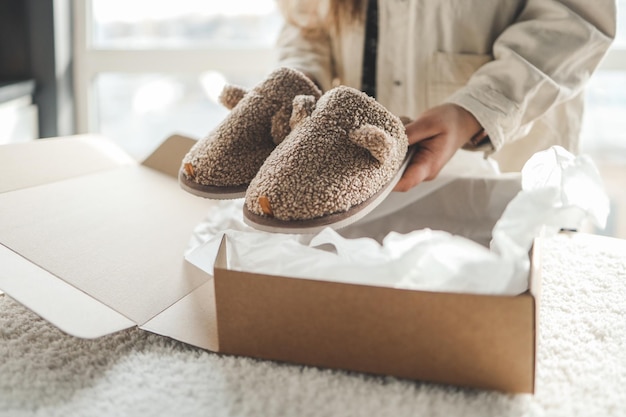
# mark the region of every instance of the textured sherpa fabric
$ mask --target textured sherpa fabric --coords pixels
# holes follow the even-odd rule
[[[312,95],[316,100],[321,96],[321,92],[310,79],[298,71],[287,68],[279,68],[272,73],[261,83],[249,91],[233,86],[227,86],[222,93],[220,100],[225,107],[232,109],[228,116],[205,138],[197,142],[183,159],[181,169],[181,179],[205,186],[224,187],[245,186],[251,181],[266,158],[290,131],[289,121],[292,111],[292,102],[295,96],[301,94]]]
[[[312,98],[296,97],[291,122],[293,130],[265,162],[246,191],[246,207],[253,214],[288,221],[314,219],[345,212],[373,197],[390,182],[402,164],[408,147],[408,141],[402,121],[372,98],[361,92],[350,87],[340,86],[325,93],[316,104]]]

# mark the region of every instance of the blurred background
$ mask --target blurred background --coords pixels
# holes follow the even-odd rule
[[[197,138],[204,137],[228,112],[217,100],[223,86],[227,82],[249,87],[258,83],[273,67],[274,56],[273,48],[281,23],[275,0],[237,0],[219,1],[193,0],[162,1],[136,0],[92,0],[91,7],[80,11],[91,28],[84,33],[89,49],[107,51],[122,62],[126,51],[141,52],[145,55],[137,67],[124,65],[101,71],[95,70],[87,76],[92,79],[90,97],[94,113],[91,127],[109,137],[118,139],[129,152],[140,157],[173,131]],[[176,63],[175,71],[168,71],[168,63],[162,61],[172,61]]]
[[[183,0],[169,1],[147,0],[1,0],[0,8],[0,143],[83,132],[98,132],[114,140],[135,158],[142,159],[169,135],[175,132],[197,138],[204,137],[227,113],[216,101],[225,82],[251,87],[256,84],[273,68],[275,57],[273,48],[281,23],[275,0]],[[607,228],[597,233],[626,238],[626,0],[618,0],[620,10],[617,40],[587,89],[583,134],[583,151],[593,157],[601,172],[611,199],[612,211]]]

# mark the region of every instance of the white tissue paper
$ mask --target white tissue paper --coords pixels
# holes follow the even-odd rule
[[[379,242],[371,238],[345,238],[329,227],[316,235],[291,235],[260,232],[243,224],[242,213],[243,200],[218,202],[211,208],[205,220],[195,230],[186,259],[210,274],[222,238],[226,236],[229,269],[273,275],[431,291],[485,294],[516,295],[527,290],[530,262],[528,254],[534,239],[540,232],[555,233],[564,228],[576,230],[586,218],[599,227],[604,227],[608,213],[609,202],[603,188],[600,176],[592,161],[586,156],[575,157],[561,147],[554,147],[534,155],[522,169],[521,190],[508,204],[493,228],[490,249],[467,238],[447,232],[427,229],[415,230],[405,234],[390,232]],[[430,184],[427,192],[421,190],[410,193],[392,193],[393,198],[381,208],[355,225],[394,214],[393,208],[400,210],[446,184],[460,171],[465,174],[499,177],[497,170],[487,163],[476,161],[468,165],[456,158],[436,183]]]

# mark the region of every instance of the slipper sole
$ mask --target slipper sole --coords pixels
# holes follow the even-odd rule
[[[346,227],[356,222],[364,217],[377,207],[389,194],[400,180],[414,153],[413,149],[409,148],[402,165],[388,184],[370,198],[344,212],[331,214],[330,215],[306,220],[294,220],[290,221],[277,219],[259,215],[252,212],[244,205],[243,209],[244,221],[246,224],[258,230],[275,233],[296,234],[314,234],[320,232],[326,227],[330,227],[336,230]]]
[[[241,198],[245,197],[248,186],[247,184],[239,186],[212,186],[204,185],[188,180],[181,170],[178,177],[180,187],[184,190],[194,195],[208,199],[223,200],[228,200]]]

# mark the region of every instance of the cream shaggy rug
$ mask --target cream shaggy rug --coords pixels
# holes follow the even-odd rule
[[[291,365],[214,354],[138,330],[130,330],[96,340],[80,340],[64,334],[6,296],[0,296],[0,416],[191,416],[195,415],[236,416],[482,416],[626,416],[626,241],[606,239],[588,241],[584,235],[560,235],[546,242],[544,250],[536,395],[509,395]]]

